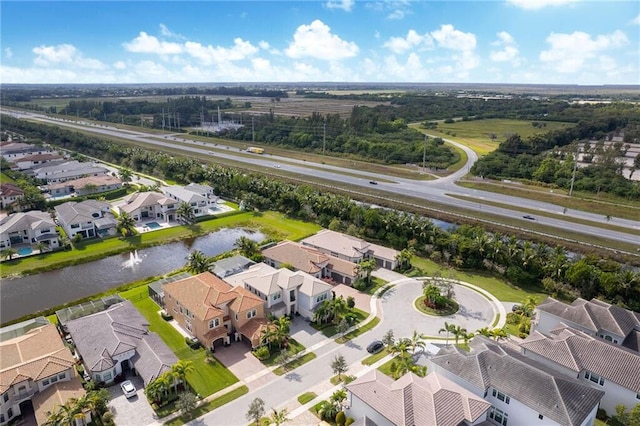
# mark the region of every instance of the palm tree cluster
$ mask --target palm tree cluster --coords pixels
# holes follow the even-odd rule
[[[208,258],[204,253],[198,250],[194,250],[189,254],[188,259],[187,268],[191,273],[196,274],[202,273],[208,271],[212,262],[212,258]]]
[[[194,209],[189,203],[185,202],[181,202],[178,207],[176,211],[177,216],[184,222],[188,224],[192,223],[195,219],[195,214]]]
[[[359,277],[353,285],[356,289],[362,290],[370,286],[371,282],[371,273],[377,268],[377,264],[375,259],[368,258],[363,260],[356,264],[355,272]],[[364,277],[361,276],[364,275]]]
[[[135,234],[135,227],[136,221],[126,212],[121,212],[118,218],[117,224],[117,228],[122,235],[126,237],[131,236]]]
[[[408,247],[403,249],[398,252],[395,259],[398,265],[396,270],[403,272],[410,270],[412,266],[411,263],[412,258],[415,256],[415,249],[412,245]]]
[[[149,401],[158,405],[159,406],[163,405],[171,394],[177,395],[180,388],[186,384],[186,375],[194,370],[191,360],[181,360],[172,366],[170,370],[165,372],[147,385],[144,391]]]
[[[347,300],[342,296],[341,296],[323,301],[316,309],[313,321],[317,324],[326,324],[328,323],[338,325],[344,320],[348,325],[351,325],[355,317],[354,308],[350,308]]]
[[[446,296],[442,295],[440,289],[434,285],[430,284],[424,286],[423,290],[424,298],[424,303],[428,308],[437,310],[441,310],[447,308],[452,303],[452,299],[447,298]]]
[[[290,334],[290,326],[291,322],[290,318],[286,316],[281,317],[272,321],[262,330],[261,338],[260,340],[262,345],[267,344],[270,350],[273,344],[282,350],[286,350],[289,346]]]
[[[106,426],[115,424],[111,416],[104,416],[108,409],[107,404],[110,398],[109,392],[105,389],[98,390],[93,390],[88,392],[80,398],[70,398],[65,404],[54,407],[53,410],[46,413],[48,417],[46,421],[45,425],[50,426],[65,426],[75,424],[77,419],[85,419],[86,413],[90,412],[93,419],[99,418],[102,419],[102,424]]]
[[[318,411],[318,414],[322,420],[334,422],[338,413],[342,411],[344,402],[347,398],[347,392],[343,389],[339,389],[334,392],[329,399],[322,402]]]
[[[416,364],[416,354],[417,350],[424,351],[426,344],[423,336],[414,329],[413,334],[410,338],[405,337],[393,341],[388,349],[391,354],[395,356],[394,360],[392,361],[391,368],[392,377],[396,380],[407,373],[411,372],[421,377],[425,377],[427,369],[426,366],[421,366]]]
[[[237,239],[234,245],[242,255],[254,261],[258,262],[262,261],[262,256],[259,244],[256,242],[245,236],[241,236],[241,237]]]
[[[474,337],[474,333],[467,332],[466,328],[462,328],[461,326],[445,322],[444,327],[439,330],[439,335],[446,331],[446,345],[448,345],[449,332],[454,336],[456,346],[458,344],[460,339],[463,338],[465,345],[472,338]]]

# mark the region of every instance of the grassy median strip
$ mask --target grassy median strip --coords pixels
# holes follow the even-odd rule
[[[280,366],[273,371],[275,375],[281,376],[298,367],[316,358],[316,354],[312,352],[309,352],[289,362],[284,366]]]
[[[369,331],[379,324],[380,318],[375,316],[373,319],[364,325],[348,333],[343,336],[334,340],[339,344],[343,344]]]
[[[385,347],[384,349],[376,354],[371,355],[361,361],[362,365],[368,366],[373,364],[386,356],[390,353],[388,347]]]
[[[302,394],[297,398],[297,399],[300,404],[303,405],[311,401],[317,397],[317,394],[313,392],[307,392]]]
[[[186,415],[182,415],[173,420],[170,421],[164,424],[170,426],[178,426],[183,425],[192,420],[216,409],[250,392],[247,386],[241,386],[221,396],[198,407]]]

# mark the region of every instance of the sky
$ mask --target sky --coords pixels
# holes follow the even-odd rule
[[[640,2],[608,0],[502,0],[444,1],[414,0],[188,1],[0,1],[0,83],[104,83],[341,82],[497,83],[520,84],[640,84]]]

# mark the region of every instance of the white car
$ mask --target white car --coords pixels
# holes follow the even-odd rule
[[[123,393],[126,397],[126,398],[130,398],[134,396],[136,396],[136,389],[132,382],[128,380],[127,380],[123,382],[122,382],[120,386],[121,386]]]

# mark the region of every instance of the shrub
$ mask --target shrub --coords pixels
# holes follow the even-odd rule
[[[262,346],[256,350],[255,349],[254,354],[259,360],[263,361],[270,357],[270,353],[269,348],[266,346]]]
[[[596,416],[596,418],[603,421],[607,419],[607,413],[605,409],[599,408],[598,408]]]
[[[347,418],[345,422],[345,426],[349,426],[354,423],[355,423],[355,419],[350,417],[348,418]]]
[[[201,347],[201,345],[198,339],[197,338],[185,337],[185,343],[190,347],[193,349],[197,349]]]
[[[341,411],[337,413],[335,420],[336,424],[340,426],[344,425],[346,421],[346,416],[344,412],[342,411]]]
[[[507,313],[506,322],[508,324],[519,324],[520,322],[520,316],[517,314],[513,312],[509,312],[511,313]]]

